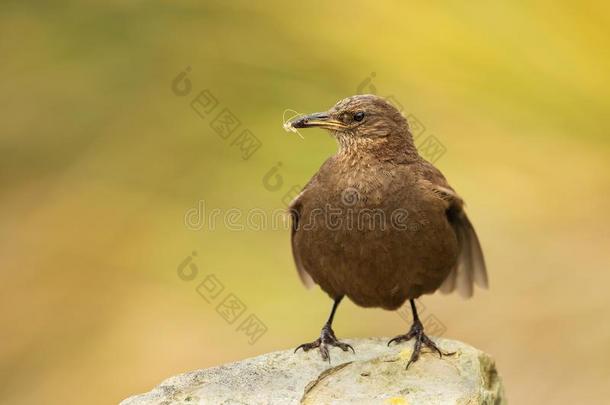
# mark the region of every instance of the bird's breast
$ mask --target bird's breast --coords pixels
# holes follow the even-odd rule
[[[437,288],[454,261],[455,239],[441,207],[428,203],[409,172],[398,173],[394,170],[357,164],[352,170],[335,171],[318,176],[318,180],[306,193],[301,210],[299,229],[296,233],[296,246],[307,270],[315,281],[332,296],[345,294],[361,305],[389,307],[408,296],[416,296],[426,291]]]

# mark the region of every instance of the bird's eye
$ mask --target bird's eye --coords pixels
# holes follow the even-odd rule
[[[355,121],[359,122],[363,120],[365,115],[364,112],[360,111],[361,112],[356,112],[353,117],[353,118]]]

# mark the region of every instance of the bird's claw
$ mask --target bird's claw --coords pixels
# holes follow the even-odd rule
[[[295,349],[295,353],[300,349],[306,352],[312,349],[317,348],[319,349],[322,359],[330,363],[330,356],[328,348],[330,346],[338,347],[339,348],[346,352],[350,349],[355,355],[355,351],[352,346],[346,343],[339,341],[336,337],[332,328],[326,326],[322,329],[320,337],[314,341],[310,343],[306,343],[299,346]]]
[[[422,345],[427,347],[438,353],[441,359],[443,355],[447,356],[454,355],[456,352],[443,352],[428,336],[424,334],[424,330],[423,326],[419,320],[415,320],[408,333],[394,337],[388,342],[388,346],[394,342],[398,343],[415,338],[414,348],[406,367],[407,370],[410,365],[419,359],[421,352]]]

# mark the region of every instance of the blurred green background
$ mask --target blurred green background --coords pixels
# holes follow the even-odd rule
[[[282,130],[282,114],[287,107],[302,112],[320,111],[361,89],[395,97],[447,150],[436,163],[465,200],[485,249],[492,288],[465,302],[456,296],[425,296],[421,304],[447,328],[443,336],[463,340],[494,355],[512,403],[602,403],[610,396],[609,257],[609,203],[610,6],[602,2],[377,2],[194,2],[1,2],[0,7],[0,323],[0,402],[9,404],[68,403],[107,404],[149,389],[170,375],[297,345],[315,339],[332,303],[319,289],[305,291],[295,274],[287,229],[233,231],[220,224],[214,229],[188,230],[184,214],[204,199],[207,209],[260,208],[266,212],[284,208],[283,197],[294,185],[303,185],[337,146],[321,129],[304,132],[304,139]],[[336,317],[335,330],[340,338],[405,333],[409,325],[393,312],[359,308],[346,301]],[[214,274],[226,287],[219,300],[231,291],[248,307],[242,318],[230,326],[195,290],[207,274]],[[209,124],[220,109],[228,107],[242,123],[238,131],[249,128],[263,145],[246,161],[237,146],[217,135]],[[202,118],[189,106],[194,96],[207,88],[219,103],[213,115]],[[256,314],[268,329],[253,345],[237,327],[247,314]],[[176,267],[194,251],[198,275],[192,282],[179,279]],[[187,97],[174,95],[171,81],[188,67],[192,91]],[[263,185],[263,177],[280,161],[281,186],[275,192]]]

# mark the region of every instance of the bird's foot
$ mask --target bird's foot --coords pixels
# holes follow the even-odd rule
[[[306,343],[299,346],[295,349],[295,353],[300,349],[306,352],[310,350],[315,348],[319,348],[320,353],[323,360],[330,362],[330,357],[328,347],[331,346],[337,347],[345,351],[351,350],[355,355],[355,352],[352,346],[348,344],[342,342],[337,339],[332,329],[329,325],[325,325],[321,331],[320,337],[314,341],[310,343]]]
[[[398,343],[415,338],[414,348],[406,367],[407,369],[414,362],[418,360],[421,352],[422,346],[423,345],[438,353],[440,358],[444,355],[454,355],[456,352],[443,352],[428,336],[424,334],[424,327],[418,319],[413,322],[413,323],[408,333],[396,336],[388,342],[388,346],[394,342]]]

